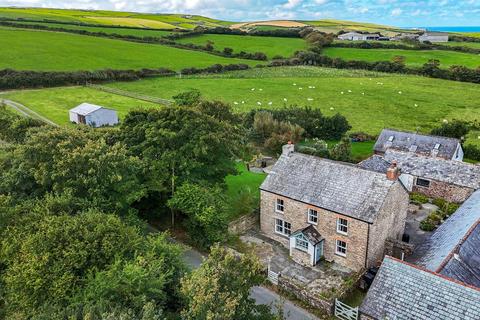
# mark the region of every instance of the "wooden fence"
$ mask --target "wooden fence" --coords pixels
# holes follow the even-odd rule
[[[161,98],[155,97],[150,96],[137,93],[110,87],[100,85],[92,84],[87,83],[86,85],[87,87],[106,92],[118,95],[132,98],[140,100],[154,103],[164,105],[169,105],[173,103],[173,101]]]

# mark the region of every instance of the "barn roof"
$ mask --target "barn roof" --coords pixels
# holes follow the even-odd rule
[[[386,161],[384,157],[378,155],[374,155],[369,158],[365,160],[364,160],[357,165],[360,167],[369,170],[382,173],[386,173],[391,164],[390,162]]]
[[[471,264],[477,267],[472,269],[480,278],[480,229],[478,225],[480,220],[480,190],[473,193],[470,198],[465,201],[462,206],[439,227],[414,253],[409,260],[416,264],[429,270],[443,273],[442,269],[446,268],[445,273],[452,277],[456,273],[464,273],[460,268],[464,267],[468,268]],[[463,276],[454,276],[460,280]],[[458,261],[451,261],[453,257]]]
[[[353,165],[329,160],[295,152],[288,155],[282,155],[272,169],[270,173],[259,189],[270,192],[361,220],[370,223],[374,222],[392,186],[400,182],[388,180],[385,174],[366,170]]]
[[[83,103],[70,110],[70,112],[72,112],[76,113],[80,115],[87,115],[92,113],[100,109],[106,109],[104,107],[88,103]]]
[[[370,316],[376,319],[396,319],[400,320],[421,319],[431,319],[454,320],[458,319],[471,320],[476,320],[480,318],[480,289],[464,285],[446,277],[414,266],[387,256],[384,260],[359,310],[363,314]]]
[[[390,129],[383,129],[375,144],[374,149],[377,152],[383,153],[388,149],[419,154],[427,156],[434,156],[449,159],[454,158],[458,146],[460,142],[458,139],[420,134],[412,132],[399,131]]]
[[[439,158],[434,158],[403,152],[397,152],[393,150],[388,150],[384,156],[385,160],[391,163],[393,160],[397,161],[399,167],[402,171],[402,173],[410,174],[418,177],[435,180],[464,187],[471,188],[475,190],[480,189],[480,166],[453,160],[447,160]]]

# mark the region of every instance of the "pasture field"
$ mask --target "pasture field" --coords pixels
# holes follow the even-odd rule
[[[107,11],[82,10],[68,9],[28,8],[0,8],[0,17],[15,19],[20,18],[34,20],[45,20],[43,19],[65,22],[79,22],[97,24],[143,27],[166,29],[181,28],[192,29],[199,25],[211,27],[231,24],[227,21],[223,21],[195,15],[167,14],[146,14],[129,12]]]
[[[468,47],[478,49],[480,49],[480,42],[458,42],[448,41],[450,42],[442,43],[442,45],[453,46]]]
[[[478,84],[465,83],[414,76],[387,74],[370,72],[311,67],[284,67],[282,68],[262,68],[216,75],[206,75],[177,78],[158,78],[131,82],[113,83],[108,86],[161,98],[169,99],[178,93],[193,89],[199,89],[205,98],[220,100],[231,104],[236,112],[245,112],[257,108],[271,109],[290,105],[309,106],[321,109],[324,114],[331,115],[338,113],[346,116],[352,126],[352,131],[362,131],[372,134],[377,134],[385,127],[426,132],[439,125],[446,119],[480,120],[480,92]],[[6,97],[24,104],[41,114],[57,122],[56,114],[60,112],[64,113],[70,107],[86,101],[114,107],[116,96],[85,88],[56,88],[52,89],[6,93]],[[472,132],[469,142],[479,144],[478,132]],[[103,96],[101,101],[94,100],[96,96]],[[85,96],[79,95],[76,91],[83,92]],[[132,104],[129,108],[134,108],[138,105]]]
[[[180,43],[192,43],[198,45],[205,45],[208,41],[212,41],[214,48],[221,51],[226,47],[232,48],[236,54],[242,51],[250,53],[261,52],[265,53],[268,57],[270,59],[276,55],[280,55],[284,57],[289,57],[293,55],[295,51],[304,50],[307,48],[307,43],[303,39],[297,38],[265,37],[261,36],[220,35],[214,34],[205,34],[199,36],[183,38],[176,41]]]
[[[117,110],[121,120],[127,114],[129,110],[140,108],[155,108],[162,107],[157,104],[112,94],[89,88],[83,87],[65,87],[63,88],[54,88],[35,90],[12,91],[1,95],[1,97],[14,100],[23,104],[32,110],[58,124],[63,125],[70,124],[68,115],[68,111],[81,103],[86,102],[103,106]]]
[[[450,51],[434,50],[409,50],[387,49],[368,49],[346,48],[325,48],[323,51],[324,54],[333,58],[341,58],[347,60],[359,60],[372,62],[379,61],[391,61],[396,56],[404,56],[406,59],[406,66],[419,67],[431,59],[437,59],[441,62],[441,67],[447,68],[453,65],[462,65],[471,68],[476,68],[480,66],[480,55]]]
[[[55,23],[33,22],[23,22],[22,20],[21,24],[38,25],[55,28],[61,28],[71,30],[83,30],[91,32],[103,32],[109,34],[130,35],[144,37],[159,37],[167,35],[173,33],[170,31],[162,30],[136,29],[129,28],[109,27],[98,27],[84,26],[69,24]]]
[[[187,67],[206,67],[217,63],[222,64],[241,63],[256,65],[259,61],[219,57],[203,52],[179,49],[161,45],[137,43],[103,38],[64,33],[7,28],[0,28],[0,69],[7,68],[20,70],[55,71],[94,70],[105,69],[127,69],[158,68],[162,67],[177,70]]]

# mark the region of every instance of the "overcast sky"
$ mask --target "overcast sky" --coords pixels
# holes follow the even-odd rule
[[[72,0],[68,1],[56,0],[0,0],[0,6],[25,6],[67,8],[97,9],[159,13],[181,13],[198,14],[220,19],[235,21],[245,21],[275,19],[295,19],[312,20],[326,18],[371,22],[401,26],[480,26],[480,0],[430,0],[426,1],[378,0],[235,0]]]

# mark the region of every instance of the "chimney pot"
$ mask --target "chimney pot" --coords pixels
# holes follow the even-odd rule
[[[292,153],[294,153],[295,148],[294,144],[290,141],[288,141],[288,143],[282,147],[282,155],[288,156]]]
[[[389,168],[387,169],[387,173],[386,173],[388,181],[389,180],[395,181],[399,178],[400,174],[400,171],[397,165],[397,163],[394,159],[391,164]]]

